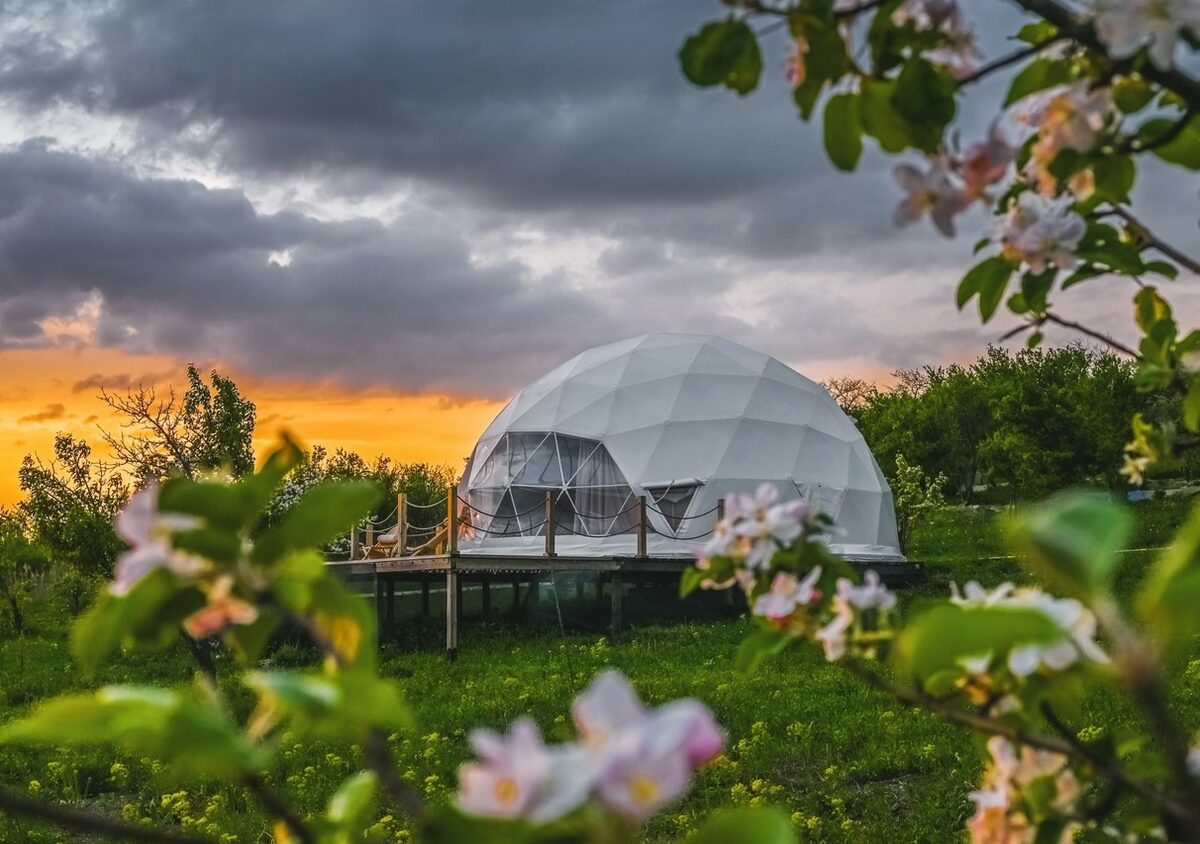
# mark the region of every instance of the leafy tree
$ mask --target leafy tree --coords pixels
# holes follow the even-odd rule
[[[194,365],[187,367],[187,388],[180,397],[172,386],[164,395],[143,384],[119,394],[102,389],[100,397],[113,410],[124,417],[120,432],[102,433],[121,467],[138,479],[140,485],[177,474],[192,478],[216,470],[227,472],[233,478],[241,477],[253,469],[252,439],[256,417],[256,406],[243,396],[234,382],[215,371],[210,373],[211,386],[205,383]]]
[[[929,478],[919,466],[909,464],[901,453],[895,456],[895,473],[890,480],[900,545],[903,550],[913,529],[922,518],[945,505],[945,498],[942,491],[947,482],[945,476],[940,474],[934,478]]]
[[[19,512],[0,508],[0,598],[4,601],[12,628],[18,635],[26,630],[26,610],[37,582],[49,569],[49,552],[31,539],[25,518]]]
[[[866,406],[877,392],[876,386],[862,379],[850,377],[836,377],[820,383],[826,390],[832,396],[844,413],[853,418]]]
[[[65,588],[73,609],[77,612],[97,580],[110,574],[122,545],[113,528],[113,518],[128,499],[131,489],[126,477],[110,465],[93,457],[91,446],[71,435],[61,434],[54,439],[54,459],[47,463],[33,455],[26,455],[19,470],[19,483],[25,497],[18,506],[29,525],[38,544],[47,549],[55,562],[61,566],[58,578]]]

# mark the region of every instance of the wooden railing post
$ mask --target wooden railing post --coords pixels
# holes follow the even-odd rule
[[[366,531],[365,554],[369,556],[371,550],[375,543],[375,525],[369,516]]]
[[[359,559],[360,553],[360,546],[359,527],[357,523],[351,528],[350,537],[350,559],[355,560]]]
[[[397,495],[396,557],[404,556],[407,554],[408,520],[406,495],[402,492]]]
[[[637,545],[636,556],[644,559],[647,555],[647,508],[645,496],[639,496],[637,507]]]
[[[725,516],[725,499],[722,498],[718,500],[716,508],[716,521],[719,522],[723,520]]]
[[[545,553],[548,558],[555,557],[555,530],[554,496],[551,491],[547,491],[545,495]]]
[[[448,485],[446,489],[447,513],[447,551],[450,556],[457,556],[458,550],[459,517],[457,503],[457,489],[455,485]]]

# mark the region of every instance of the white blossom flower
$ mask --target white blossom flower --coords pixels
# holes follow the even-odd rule
[[[951,602],[960,606],[1003,606],[1035,609],[1045,614],[1063,631],[1063,637],[1052,642],[1020,645],[1011,649],[1008,656],[1008,667],[1013,674],[1021,677],[1028,676],[1043,667],[1053,671],[1062,670],[1076,663],[1081,657],[1097,663],[1107,663],[1109,658],[1095,641],[1097,626],[1095,616],[1077,600],[1068,598],[1056,598],[1040,590],[1031,588],[1014,589],[1013,583],[1004,583],[992,590],[987,590],[974,580],[964,586],[964,592],[960,594],[957,585],[952,584]]]
[[[1016,151],[1008,142],[1006,135],[997,122],[993,124],[986,139],[969,147],[959,167],[959,172],[964,182],[963,195],[969,201],[984,197],[989,186],[1003,179],[1008,171],[1009,164],[1014,160]]]
[[[1128,59],[1148,44],[1150,60],[1158,69],[1167,70],[1172,66],[1178,40],[1183,29],[1188,29],[1200,36],[1200,0],[1094,0],[1093,9],[1096,34],[1114,59]]]
[[[834,599],[833,606],[835,614],[831,620],[814,634],[814,638],[822,645],[827,661],[833,662],[839,660],[845,655],[847,634],[854,622],[854,612],[844,599],[839,596]]]
[[[1066,196],[1052,200],[1033,192],[1025,192],[1019,196],[1002,219],[992,239],[1001,245],[1004,256],[1026,263],[1033,272],[1042,272],[1049,264],[1061,268],[1070,268],[1076,261],[1075,251],[1086,230],[1086,221],[1071,208],[1071,198]]]
[[[857,609],[864,610],[872,609],[888,611],[895,606],[897,599],[895,594],[882,583],[878,574],[873,570],[869,570],[864,573],[863,584],[855,586],[848,578],[839,578],[837,584],[838,596],[844,598],[849,605]]]
[[[596,775],[595,767],[581,748],[570,746],[547,748],[537,727],[530,719],[522,718],[513,723],[507,735],[501,735],[488,730],[474,730],[469,739],[480,761],[463,765],[459,771],[458,805],[465,812],[488,817],[511,818],[523,817],[538,823],[553,820],[575,809],[587,799]]]
[[[182,514],[158,512],[158,486],[151,484],[133,496],[115,519],[116,532],[131,548],[118,557],[109,591],[115,595],[124,595],[143,577],[154,569],[165,567],[184,577],[192,577],[207,567],[207,563],[198,557],[175,549],[172,544],[173,534],[198,528],[202,523],[199,518]]]
[[[775,552],[781,547],[786,547],[803,535],[805,522],[810,512],[806,503],[800,499],[778,504],[779,491],[772,484],[764,483],[759,486],[754,497],[738,496],[735,500],[735,518],[732,529],[736,535],[747,538],[751,544],[746,553],[745,565],[752,570],[767,566]]]
[[[802,580],[789,572],[779,571],[772,580],[770,591],[758,597],[753,606],[754,614],[776,621],[780,621],[792,615],[798,607],[805,606],[813,602],[819,595],[816,585],[822,570],[820,566],[815,566]]]
[[[974,35],[969,28],[957,0],[906,0],[893,15],[893,20],[900,24],[910,20],[918,30],[938,32],[946,43],[923,54],[929,61],[948,67],[956,77],[962,78],[974,70],[979,54]]]
[[[1109,88],[1090,88],[1088,83],[1080,82],[1073,85],[1055,88],[1029,98],[1018,113],[1018,120],[1036,127],[1037,137],[1030,150],[1029,169],[1031,177],[1042,194],[1053,197],[1057,192],[1057,180],[1049,169],[1061,150],[1068,149],[1082,153],[1095,149],[1101,133],[1115,118],[1116,112]]]
[[[928,170],[923,171],[912,165],[898,165],[893,172],[896,182],[907,195],[895,209],[894,220],[897,225],[907,225],[928,213],[936,228],[946,237],[953,237],[955,233],[954,217],[967,207],[968,202],[962,190],[954,181],[949,163],[945,156],[932,157]]]

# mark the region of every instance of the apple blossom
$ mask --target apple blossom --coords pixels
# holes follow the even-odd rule
[[[958,170],[964,182],[963,195],[969,201],[985,197],[987,187],[1002,180],[1007,173],[1009,165],[1014,159],[1016,150],[1009,144],[1003,131],[997,123],[993,123],[986,140],[977,143],[968,148]]]
[[[855,608],[862,610],[876,609],[886,611],[891,609],[896,605],[897,599],[895,594],[882,583],[878,574],[873,570],[869,570],[864,573],[863,584],[855,586],[848,578],[839,578],[837,584],[838,596],[845,599],[848,604]]]
[[[758,597],[753,606],[754,613],[774,621],[781,621],[792,615],[798,607],[808,605],[818,598],[820,593],[815,587],[822,571],[821,566],[815,566],[802,580],[789,572],[780,571],[773,578],[769,592]]]
[[[1049,810],[1060,815],[1070,814],[1081,791],[1074,773],[1067,767],[1068,761],[1064,755],[1023,746],[1019,753],[1009,740],[1000,736],[992,736],[987,743],[990,758],[982,787],[968,795],[976,806],[976,813],[968,820],[967,827],[973,844],[1021,844],[1038,840],[1038,824],[1041,818],[1031,818],[1021,796],[1039,781],[1050,780]],[[1057,839],[1063,843],[1073,840],[1075,830],[1069,823]]]
[[[580,748],[571,746],[549,748],[543,742],[537,726],[527,717],[513,722],[506,736],[480,729],[471,732],[470,743],[481,761],[464,764],[459,771],[458,806],[468,813],[490,817],[509,818],[523,817],[535,822],[551,821],[575,809],[586,800],[592,787],[596,771]]]
[[[853,611],[845,600],[839,597],[834,599],[834,617],[814,634],[814,638],[822,645],[827,661],[831,662],[840,660],[846,653],[846,636],[854,621]]]
[[[1041,272],[1049,265],[1067,269],[1076,262],[1075,251],[1087,228],[1083,218],[1071,208],[1071,197],[1062,197],[1052,200],[1032,192],[1025,192],[1019,196],[1002,219],[992,239],[1001,245],[1002,253],[1008,258],[1025,262],[1033,272]]]
[[[1159,69],[1166,70],[1172,66],[1178,40],[1183,29],[1188,29],[1200,36],[1200,0],[1093,0],[1094,23],[1097,36],[1105,45],[1114,59],[1128,59],[1148,44],[1150,61]]]
[[[788,61],[785,72],[785,80],[794,87],[798,87],[804,83],[806,76],[806,56],[810,49],[808,41],[801,36],[793,40],[793,49]]]
[[[143,577],[155,568],[167,568],[184,577],[193,577],[209,565],[200,558],[174,548],[171,541],[173,534],[197,528],[202,524],[198,518],[182,514],[162,513],[158,511],[158,486],[151,484],[133,496],[116,518],[116,532],[131,547],[118,557],[109,591],[115,595],[124,595]]]
[[[1035,126],[1037,137],[1030,151],[1029,169],[1040,193],[1051,197],[1057,193],[1057,181],[1049,169],[1061,150],[1068,149],[1078,152],[1089,152],[1095,148],[1102,130],[1114,120],[1117,113],[1108,88],[1092,88],[1082,82],[1069,86],[1059,87],[1030,98],[1018,114],[1019,121]]]
[[[1074,664],[1082,657],[1097,663],[1107,663],[1109,658],[1094,640],[1097,627],[1095,616],[1077,600],[1056,598],[1040,590],[1031,588],[1015,589],[1012,583],[1004,583],[990,592],[974,581],[966,583],[963,595],[953,583],[951,602],[963,607],[980,606],[1004,606],[1036,609],[1049,617],[1064,632],[1062,638],[1049,643],[1033,643],[1012,648],[1008,655],[1008,669],[1018,677],[1029,676],[1042,667],[1055,671],[1062,670]]]
[[[219,633],[230,625],[243,625],[252,623],[258,618],[258,612],[255,606],[233,595],[234,579],[227,574],[217,578],[209,588],[206,606],[189,616],[183,623],[185,630],[192,638],[199,639]]]
[[[928,213],[936,228],[945,236],[951,237],[955,235],[954,216],[964,210],[968,203],[963,191],[952,179],[949,161],[943,154],[930,159],[929,170],[923,171],[912,165],[899,165],[893,171],[896,181],[907,195],[898,205],[894,214],[894,220],[897,225],[907,225]]]

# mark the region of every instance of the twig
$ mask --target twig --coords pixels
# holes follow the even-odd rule
[[[1101,770],[1115,783],[1136,793],[1152,803],[1159,806],[1173,817],[1190,825],[1194,828],[1200,824],[1196,809],[1191,809],[1158,790],[1152,784],[1131,778],[1115,759],[1101,755],[1081,742],[1071,729],[1061,720],[1048,702],[1043,702],[1040,708],[1048,724],[1074,748],[1075,755],[1089,762]]]
[[[417,794],[397,773],[387,741],[387,737],[381,729],[373,728],[369,732],[363,747],[365,760],[369,768],[376,773],[384,789],[396,805],[414,818],[419,817],[424,811],[423,803]]]
[[[758,0],[724,0],[725,5],[730,7],[744,10],[752,14],[756,14],[780,16],[785,18],[799,9],[795,7],[783,7],[766,5]],[[856,6],[834,11],[833,17],[838,20],[850,19],[883,5],[888,0],[866,0]]]
[[[316,839],[303,821],[273,789],[257,774],[247,774],[241,777],[241,783],[258,801],[272,817],[284,823],[295,838],[302,844],[316,844]]]
[[[1064,35],[1058,34],[1018,50],[985,64],[957,81],[957,87],[962,88],[979,80],[993,72],[1032,56],[1054,43],[1066,39]]]
[[[1054,0],[1011,0],[1015,4],[1055,25],[1061,34],[1104,55],[1108,55],[1105,45],[1099,40],[1093,27],[1077,17],[1071,9]],[[1178,94],[1191,109],[1200,109],[1200,81],[1175,68],[1161,70],[1150,62],[1137,70],[1144,78]]]
[[[1146,152],[1164,146],[1179,137],[1189,124],[1197,115],[1197,111],[1189,108],[1181,117],[1166,130],[1156,137],[1148,141],[1140,142],[1135,138],[1131,138],[1125,143],[1118,147],[1119,151],[1138,153]]]
[[[1137,231],[1151,246],[1178,263],[1193,273],[1200,274],[1200,262],[1163,241],[1151,232],[1149,228],[1124,207],[1117,205],[1111,205],[1111,211],[1137,229]]]
[[[90,810],[45,802],[0,786],[0,810],[9,813],[51,823],[61,828],[104,836],[120,841],[147,842],[151,844],[211,844],[211,839],[180,832],[128,823]]]
[[[1140,357],[1138,352],[1103,333],[1087,327],[1080,323],[1062,318],[1050,312],[1046,312],[1042,318],[1044,322],[1048,322],[1077,331],[1102,343],[1117,351],[1134,358]]]

